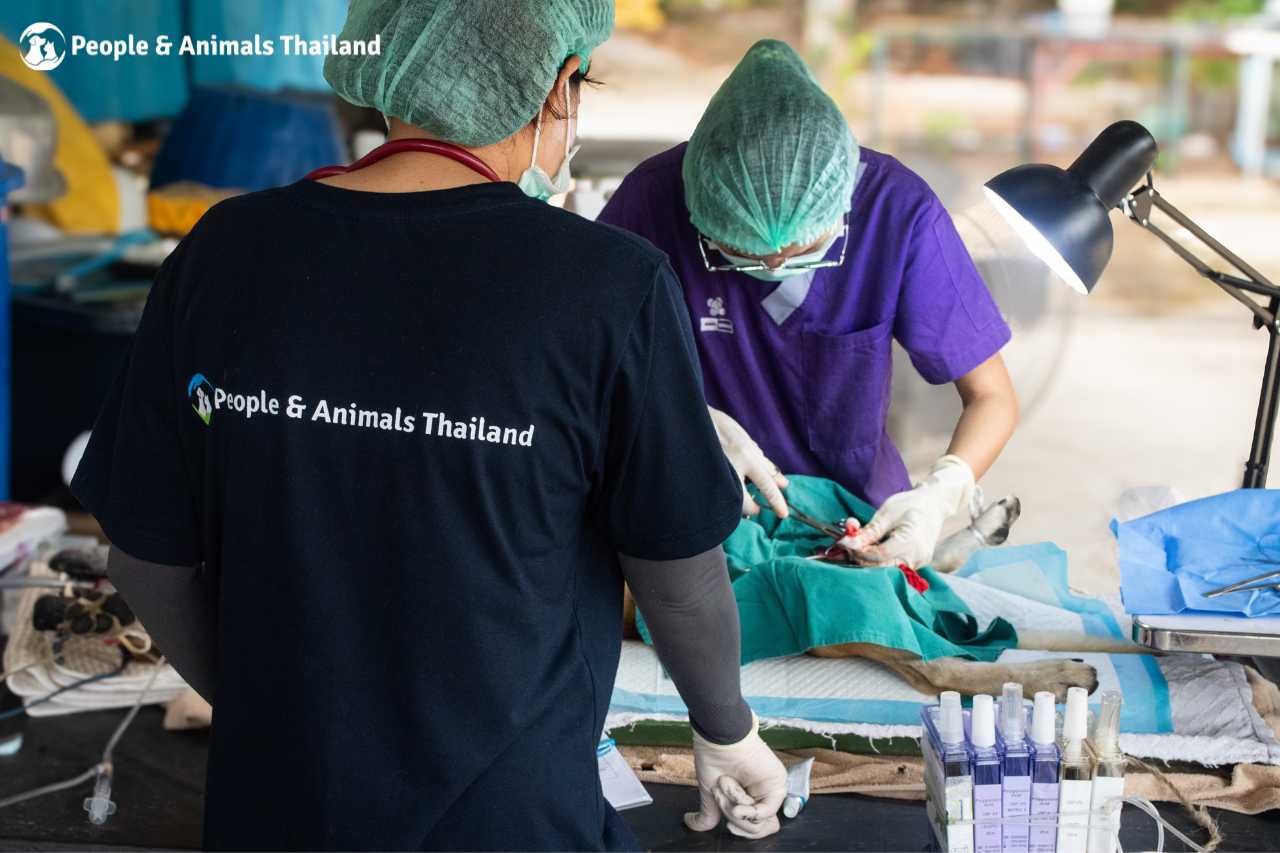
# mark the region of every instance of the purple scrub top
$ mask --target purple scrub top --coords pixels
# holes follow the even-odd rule
[[[911,486],[902,457],[886,431],[892,368],[891,340],[899,341],[924,379],[933,384],[953,382],[995,354],[1010,340],[1011,333],[954,227],[952,220],[926,182],[892,157],[862,147],[860,174],[852,198],[845,264],[771,284],[737,272],[707,272],[685,202],[682,171],[685,143],[642,162],[622,183],[598,219],[642,236],[667,253],[682,286],[697,343],[708,403],[735,418],[783,472],[829,477],[874,505]],[[838,259],[842,242],[838,238],[826,258]]]

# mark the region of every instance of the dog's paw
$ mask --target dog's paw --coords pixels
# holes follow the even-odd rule
[[[1012,666],[1014,679],[1022,683],[1026,694],[1044,691],[1054,693],[1056,702],[1060,704],[1066,701],[1068,689],[1072,687],[1083,687],[1090,693],[1094,692],[1098,685],[1097,673],[1093,666],[1074,659],[1053,659],[1019,664]]]

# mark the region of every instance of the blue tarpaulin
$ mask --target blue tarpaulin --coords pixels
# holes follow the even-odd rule
[[[112,57],[69,54],[49,75],[87,121],[119,120],[136,121],[177,115],[187,102],[191,85],[231,85],[262,92],[278,92],[285,89],[329,91],[322,75],[323,55],[286,54],[283,36],[298,36],[309,41],[339,34],[345,17],[347,0],[130,0],[126,3],[97,0],[28,0],[22,3],[0,4],[0,32],[15,43],[25,28],[36,21],[50,22],[60,28],[69,41],[76,33],[94,41],[134,38],[154,45],[157,36],[167,36],[175,46],[168,56],[157,55]],[[271,55],[179,55],[178,47],[184,35],[203,41],[272,43]]]
[[[47,73],[86,121],[122,120],[135,121],[170,116],[179,112],[187,99],[188,85],[184,62],[177,57],[126,56],[117,61],[109,57],[68,54],[59,66]],[[15,44],[24,30],[34,22],[49,22],[58,27],[69,41],[74,33],[93,40],[125,38],[130,34],[153,43],[157,36],[180,34],[183,28],[183,0],[131,0],[125,3],[78,0],[29,0],[19,3],[0,3],[0,32]]]
[[[268,92],[290,89],[328,92],[329,88],[322,75],[323,55],[286,54],[285,36],[300,36],[303,40],[318,41],[324,36],[337,37],[346,19],[347,0],[286,0],[267,3],[244,0],[191,0],[191,31],[195,37],[207,39],[215,33],[220,39],[252,39],[255,35],[272,40],[273,56],[216,56],[200,57],[194,60],[194,83],[201,85],[235,85]]]
[[[1238,592],[1207,599],[1204,593],[1272,571],[1280,572],[1280,489],[1243,489],[1208,498],[1188,502],[1122,524],[1111,523],[1118,540],[1122,596],[1126,611],[1132,614],[1178,614],[1198,612],[1247,616],[1280,616],[1280,590]]]

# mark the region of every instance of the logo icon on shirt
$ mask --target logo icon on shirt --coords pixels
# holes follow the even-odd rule
[[[62,31],[56,25],[46,22],[37,22],[28,26],[22,33],[19,39],[19,48],[21,59],[26,66],[34,70],[50,71],[58,67],[65,58],[67,51],[66,39]]]
[[[195,373],[188,384],[188,395],[193,409],[206,426],[210,424],[213,408],[214,387],[201,373]]]
[[[706,300],[707,308],[710,315],[700,318],[700,332],[717,332],[729,334],[734,334],[734,323],[726,317],[726,311],[723,297],[714,297]]]

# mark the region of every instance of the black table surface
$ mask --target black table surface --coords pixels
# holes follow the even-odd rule
[[[0,850],[27,850],[152,848],[189,849],[199,845],[207,738],[204,732],[164,732],[159,708],[145,708],[116,748],[113,798],[119,810],[103,827],[89,824],[83,805],[92,783],[0,810]],[[721,829],[708,833],[692,833],[682,826],[681,814],[697,806],[693,788],[651,784],[646,786],[655,803],[623,813],[645,847],[652,850],[813,850],[874,850],[921,851],[935,849],[922,803],[871,798],[854,795],[814,796],[797,820],[785,821],[782,832],[761,841],[747,842]],[[24,748],[15,756],[0,758],[0,800],[25,789],[73,777],[98,761],[106,741],[125,711],[104,711],[76,715],[25,720]],[[1224,850],[1280,850],[1280,811],[1252,817],[1215,811],[1225,833]],[[1125,850],[1152,849],[1155,839],[1153,823],[1144,815],[1126,809],[1121,839]],[[1179,809],[1163,805],[1162,812],[1185,832],[1192,826]],[[1167,850],[1184,849],[1177,840],[1166,838]]]

